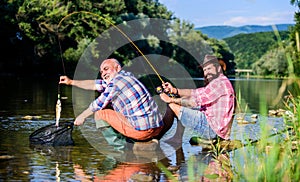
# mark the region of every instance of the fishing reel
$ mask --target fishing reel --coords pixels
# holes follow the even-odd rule
[[[159,94],[163,93],[164,91],[162,87],[161,86],[157,86],[159,87],[156,87],[156,92]]]
[[[170,97],[174,97],[172,98],[177,97],[179,96],[172,93],[165,92],[165,91],[161,86],[157,86],[159,87],[156,87],[156,90],[157,94],[160,94],[164,92],[165,93]]]

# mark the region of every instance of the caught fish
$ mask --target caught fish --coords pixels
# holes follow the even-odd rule
[[[60,93],[59,95],[58,93],[58,97],[56,105],[56,124],[57,128],[59,125],[59,121],[61,114],[62,107],[61,109]]]

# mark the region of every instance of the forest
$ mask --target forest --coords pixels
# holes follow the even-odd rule
[[[280,77],[288,75],[287,62],[288,64],[284,49],[281,47],[279,47],[278,40],[274,32],[260,32],[258,33],[244,34],[240,34],[235,36],[224,39],[230,48],[235,57],[236,67],[242,69],[252,69],[255,75],[270,76],[268,75],[276,76]],[[286,44],[289,40],[289,31],[281,31],[277,33],[279,33],[282,43]]]
[[[235,68],[252,68],[257,75],[289,76],[292,71],[299,76],[299,49],[297,49],[298,32],[300,28],[300,14],[295,11],[295,26],[290,28],[289,32],[271,32],[267,34],[260,33],[239,35],[221,40],[211,38],[196,30],[194,25],[178,18],[162,4],[155,0],[118,0],[114,1],[104,0],[99,1],[91,0],[72,1],[56,0],[3,0],[0,4],[0,42],[0,52],[2,56],[0,66],[1,76],[43,76],[47,77],[62,74],[66,71],[69,76],[73,74],[79,59],[84,51],[94,39],[114,25],[134,20],[147,19],[163,19],[168,21],[167,25],[157,28],[167,37],[167,41],[162,41],[157,36],[145,31],[137,32],[135,44],[144,54],[157,54],[169,57],[171,63],[175,61],[182,65],[194,77],[202,77],[194,56],[178,45],[187,45],[188,49],[201,50],[201,42],[205,42],[211,49],[214,55],[226,63],[226,74],[234,74]],[[139,56],[139,52],[132,48],[131,44],[127,44],[112,52],[109,56],[117,58],[124,64],[130,64],[131,60]],[[287,2],[294,6],[300,7],[298,1],[292,0]],[[142,22],[139,26],[146,30],[150,28]],[[62,61],[66,69],[62,70]]]

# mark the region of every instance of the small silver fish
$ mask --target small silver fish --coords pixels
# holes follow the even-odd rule
[[[62,111],[61,104],[60,97],[58,94],[58,97],[56,105],[56,125],[58,128],[59,124],[59,120],[61,116],[61,109]]]

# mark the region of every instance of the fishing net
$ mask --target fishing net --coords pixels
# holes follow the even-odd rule
[[[32,133],[29,138],[30,142],[30,144],[34,145],[38,145],[57,146],[63,146],[74,145],[74,142],[72,138],[73,123],[69,122],[61,122],[58,127],[54,124],[48,125],[37,130]]]

